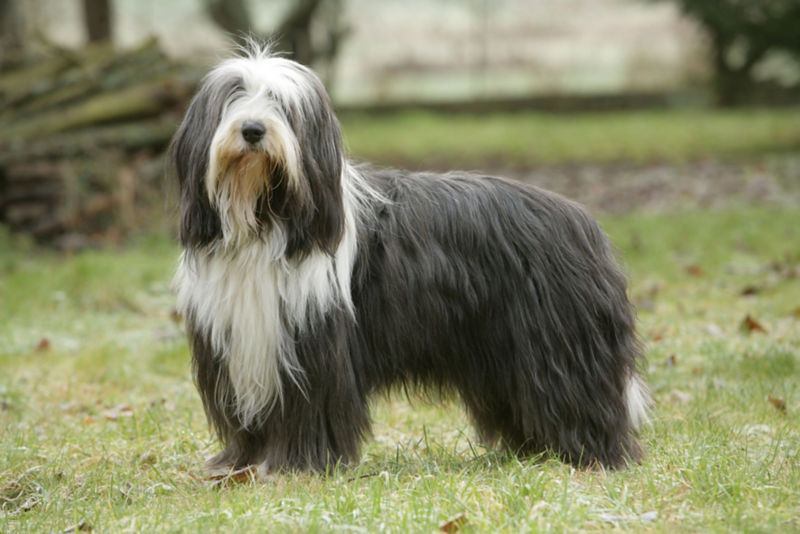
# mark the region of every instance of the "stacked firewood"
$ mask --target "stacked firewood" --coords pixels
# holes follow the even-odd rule
[[[146,224],[150,217],[143,207],[152,208],[153,200],[163,198],[164,152],[198,77],[196,71],[176,65],[167,58],[155,40],[150,40],[135,49],[119,51],[108,45],[92,45],[79,51],[52,47],[44,57],[0,66],[0,222],[12,231],[27,234],[41,242],[72,243],[122,235]],[[163,211],[164,201],[156,203]]]

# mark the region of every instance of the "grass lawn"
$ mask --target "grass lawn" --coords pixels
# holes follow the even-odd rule
[[[0,237],[0,532],[56,532],[81,525],[95,531],[430,532],[457,515],[463,531],[503,532],[611,530],[628,531],[800,531],[800,211],[744,207],[719,211],[604,217],[602,221],[618,248],[631,277],[631,295],[639,308],[640,330],[649,358],[648,378],[656,401],[652,423],[642,436],[649,453],[644,463],[621,472],[580,472],[552,459],[522,462],[478,445],[457,402],[438,406],[396,395],[374,401],[375,437],[366,444],[361,464],[323,476],[286,474],[267,481],[214,488],[203,479],[201,464],[217,447],[209,432],[190,376],[189,357],[179,324],[172,318],[173,298],[168,289],[178,250],[166,237],[143,238],[120,250],[89,251],[64,258]],[[741,329],[747,315],[766,331]]]
[[[452,168],[482,168],[494,164],[504,168],[576,162],[645,162],[659,161],[682,162],[710,156],[722,157],[758,154],[767,151],[796,150],[800,145],[800,108],[723,111],[716,110],[644,111],[612,113],[547,114],[528,112],[510,114],[462,115],[435,114],[422,112],[380,116],[345,114],[340,117],[348,148],[356,158],[385,165]]]

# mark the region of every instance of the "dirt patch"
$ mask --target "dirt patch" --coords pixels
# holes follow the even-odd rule
[[[632,211],[670,211],[678,209],[698,209],[745,205],[800,206],[800,154],[765,158],[754,161],[731,161],[709,160],[678,165],[668,164],[629,165],[625,164],[577,164],[527,170],[497,170],[492,173],[528,182],[562,194],[585,205],[593,212],[608,213],[622,213]]]

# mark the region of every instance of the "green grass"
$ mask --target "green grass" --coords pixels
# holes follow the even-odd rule
[[[578,472],[553,459],[522,462],[478,445],[458,404],[434,405],[397,396],[375,400],[375,438],[367,443],[361,464],[321,475],[286,474],[264,481],[213,489],[202,479],[201,462],[218,447],[208,431],[190,375],[189,358],[181,327],[171,317],[173,299],[168,288],[178,251],[166,238],[153,237],[116,250],[90,251],[66,257],[36,250],[4,236],[0,243],[0,532],[57,532],[82,522],[97,531],[431,532],[449,518],[463,513],[466,532],[507,532],[613,530],[632,531],[800,531],[800,224],[800,211],[740,207],[725,211],[603,217],[602,223],[614,240],[631,278],[631,295],[639,308],[639,328],[649,356],[648,378],[656,401],[652,423],[642,435],[649,454],[642,465],[614,473]],[[745,333],[739,326],[748,314],[768,331]],[[785,401],[785,414],[770,403],[769,398]]]
[[[464,168],[484,167],[488,164],[509,167],[578,162],[643,162],[658,161],[681,162],[712,156],[738,156],[796,149],[800,146],[800,108],[774,110],[726,111],[705,110],[683,111],[652,111],[555,115],[526,112],[511,114],[463,115],[434,114],[421,112],[376,116],[346,114],[340,117],[348,148],[356,158],[383,164]]]

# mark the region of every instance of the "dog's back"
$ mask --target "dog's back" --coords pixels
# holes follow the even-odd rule
[[[397,171],[366,171],[372,183],[389,201],[378,206],[373,227],[364,228],[353,289],[359,337],[364,351],[364,373],[376,385],[405,382],[439,385],[458,390],[485,441],[501,443],[519,453],[536,453],[549,448],[575,463],[617,466],[641,454],[634,438],[644,396],[627,408],[628,389],[640,385],[636,368],[641,353],[634,334],[634,313],[626,295],[625,278],[617,266],[605,235],[582,208],[558,195],[501,179],[464,174],[410,174]]]

